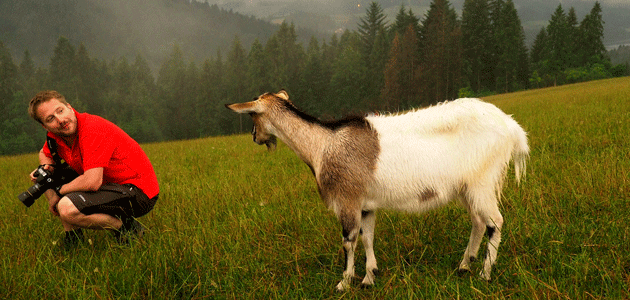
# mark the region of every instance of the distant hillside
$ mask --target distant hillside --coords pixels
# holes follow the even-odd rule
[[[279,28],[275,24],[204,3],[192,2],[185,0],[113,0],[109,1],[91,0],[1,0],[0,5],[0,40],[11,52],[16,63],[20,61],[25,50],[29,51],[37,66],[47,67],[55,45],[60,35],[77,45],[82,42],[93,57],[109,61],[124,56],[131,59],[140,53],[155,71],[172,50],[175,44],[179,45],[187,59],[199,62],[216,55],[219,49],[225,55],[235,36],[239,36],[241,42],[247,50],[256,37],[263,43]],[[308,41],[313,32],[297,29],[300,40]]]
[[[378,2],[384,10],[391,23],[403,3],[406,8],[411,8],[415,15],[423,19],[432,0],[413,1],[407,0],[396,1],[384,0],[312,0],[308,1],[298,0],[196,0],[208,3],[266,20],[273,21],[289,20],[294,22],[296,26],[306,27],[329,32],[346,28],[355,30],[361,16],[363,17],[370,2]],[[580,20],[589,13],[596,0],[513,0],[517,9],[527,37],[527,44],[531,45],[536,35],[542,27],[547,25],[550,17],[560,3],[567,13],[571,6],[575,8],[577,16]],[[605,30],[604,45],[611,47],[615,47],[620,44],[630,44],[630,35],[628,31],[630,27],[630,0],[598,0],[602,7]],[[464,0],[448,0],[461,17]]]

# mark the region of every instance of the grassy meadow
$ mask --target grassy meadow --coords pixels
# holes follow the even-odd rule
[[[361,289],[359,278],[348,292],[339,293],[334,290],[343,270],[344,258],[341,242],[341,227],[320,200],[311,171],[282,143],[274,154],[253,143],[248,135],[142,145],[155,166],[161,186],[160,199],[152,212],[139,220],[148,228],[143,239],[129,246],[119,246],[107,231],[87,231],[89,242],[70,252],[64,252],[54,243],[62,237],[63,229],[47,210],[47,202],[42,197],[28,210],[15,196],[29,187],[28,174],[38,163],[35,154],[0,158],[0,299],[446,299],[628,299],[630,293],[630,77],[608,80],[494,96],[485,98],[513,116],[528,132],[531,150],[526,179],[519,187],[514,183],[512,171],[504,188],[502,206],[505,221],[498,261],[493,271],[493,282],[485,282],[475,275],[458,275],[456,270],[468,240],[471,225],[465,210],[455,203],[419,216],[381,210],[377,215],[375,250],[381,274],[373,288]],[[364,253],[359,242],[356,275],[364,275]],[[472,265],[476,274],[481,268],[481,261]]]

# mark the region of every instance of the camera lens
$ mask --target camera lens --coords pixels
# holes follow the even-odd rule
[[[36,198],[35,198],[27,191],[28,192],[24,192],[18,195],[18,199],[27,207],[30,207],[34,202]]]
[[[18,195],[18,198],[25,206],[30,207],[34,202],[37,199],[49,188],[45,186],[52,184],[52,180],[49,176],[48,172],[42,169],[38,169],[40,175],[37,176],[36,183],[24,192]]]

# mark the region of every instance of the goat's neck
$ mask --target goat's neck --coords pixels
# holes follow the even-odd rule
[[[324,148],[330,135],[330,131],[322,126],[304,120],[295,116],[288,116],[284,115],[282,118],[278,118],[271,123],[275,126],[274,134],[286,144],[291,149],[306,163],[313,168],[313,171],[317,174],[319,170],[319,166]]]

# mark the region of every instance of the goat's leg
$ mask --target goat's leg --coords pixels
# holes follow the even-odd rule
[[[473,239],[481,239],[482,235],[478,234],[485,231],[479,227],[486,226],[485,232],[488,234],[488,239],[486,255],[483,264],[483,268],[480,273],[481,278],[489,281],[491,278],[491,270],[497,258],[498,248],[501,241],[501,230],[503,223],[503,218],[498,207],[498,197],[497,192],[493,189],[498,185],[485,183],[474,186],[470,186],[466,195],[469,209],[473,223],[473,232],[465,255],[469,257],[471,256],[469,251],[478,250],[478,243]],[[491,180],[482,180],[479,182],[491,182]],[[465,256],[462,265],[466,260]],[[462,269],[461,263],[459,268]],[[479,221],[483,222],[480,225]]]
[[[469,209],[469,213],[471,218],[472,228],[470,238],[462,260],[459,266],[459,272],[470,272],[470,263],[476,259],[479,248],[483,238],[483,235],[486,229],[486,225],[482,219],[479,215],[475,210]]]
[[[357,245],[359,232],[361,227],[360,222],[360,212],[343,211],[339,214],[339,218],[342,225],[343,233],[343,248],[345,253],[346,263],[346,267],[343,273],[343,277],[336,287],[338,291],[343,291],[349,288],[352,280],[355,274],[354,263],[355,250]]]
[[[494,207],[490,210],[488,215],[485,219],[485,223],[487,228],[486,232],[488,236],[487,251],[483,266],[483,269],[480,274],[481,277],[486,280],[491,280],[491,270],[496,261],[498,252],[498,248],[501,241],[501,230],[503,223],[503,218],[495,201]]]
[[[362,223],[362,240],[366,255],[366,274],[362,282],[362,284],[366,286],[370,286],[374,284],[375,275],[378,273],[377,261],[376,260],[373,248],[373,243],[375,223],[376,216],[375,215],[375,211],[363,211],[361,225]]]

